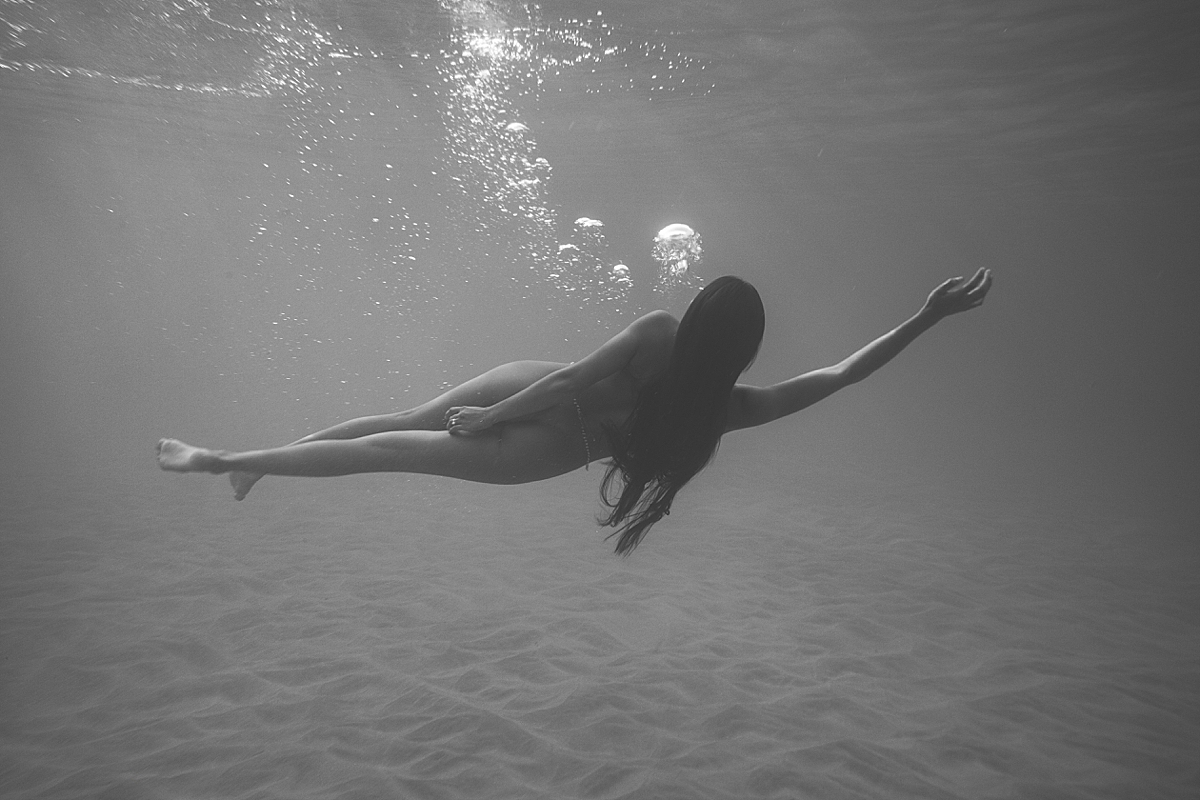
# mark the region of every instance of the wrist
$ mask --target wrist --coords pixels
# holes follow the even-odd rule
[[[930,305],[924,305],[912,319],[926,328],[930,327],[940,321],[945,316]]]

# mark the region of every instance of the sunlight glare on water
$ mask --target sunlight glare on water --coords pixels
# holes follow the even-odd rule
[[[59,76],[97,79],[158,90],[263,98],[311,88],[310,70],[320,64],[331,48],[331,36],[294,4],[272,0],[215,4],[192,0],[164,3],[132,2],[101,4],[80,1],[51,4],[8,0],[0,24],[0,69],[48,72]]]

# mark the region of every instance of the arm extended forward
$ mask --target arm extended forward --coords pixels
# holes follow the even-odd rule
[[[896,328],[880,337],[835,365],[812,371],[768,387],[736,386],[731,403],[727,431],[761,425],[791,414],[816,403],[842,388],[862,380],[890,361],[920,335],[947,316],[978,307],[983,301],[990,288],[992,280],[990,270],[980,269],[968,280],[958,277],[945,281],[933,291],[919,312]]]

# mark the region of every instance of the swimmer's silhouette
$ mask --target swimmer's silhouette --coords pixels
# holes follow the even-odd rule
[[[498,367],[412,410],[351,420],[274,449],[234,452],[203,449],[165,438],[158,443],[158,464],[167,471],[227,473],[240,501],[264,474],[320,477],[386,471],[434,474],[480,482],[506,484],[535,481],[563,474],[598,459],[610,458],[601,491],[611,511],[603,522],[618,529],[618,553],[629,553],[656,521],[669,512],[676,493],[709,462],[724,432],[765,424],[802,409],[873,373],[940,319],[982,305],[992,283],[990,271],[981,269],[971,279],[951,278],[936,288],[916,315],[837,364],[765,388],[736,384],[759,350],[764,328],[764,311],[757,291],[746,281],[728,276],[715,279],[695,297],[681,321],[661,310],[639,318],[586,358],[572,364],[524,361]]]

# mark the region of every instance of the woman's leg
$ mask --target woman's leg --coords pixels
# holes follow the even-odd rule
[[[503,484],[520,483],[549,478],[583,466],[585,459],[572,409],[559,409],[533,419],[508,422],[475,436],[452,435],[445,431],[394,431],[341,440],[334,439],[309,442],[272,449],[235,453],[194,447],[175,440],[163,439],[159,444],[158,462],[163,469],[185,472],[196,471],[326,477],[371,472],[407,472],[440,475],[472,481]]]
[[[263,474],[310,475],[338,475],[372,471],[407,471],[449,474],[438,469],[395,467],[395,458],[388,462],[394,466],[379,466],[378,453],[370,449],[336,448],[308,449],[285,458],[280,452],[313,444],[353,441],[387,433],[444,431],[445,412],[452,407],[465,405],[488,406],[516,393],[564,365],[552,362],[522,361],[500,366],[469,381],[416,408],[397,413],[357,418],[309,435],[283,448],[236,454],[191,447],[175,440],[163,440],[159,446],[159,463],[165,470],[229,472],[236,498],[241,501]],[[216,456],[227,457],[244,456],[234,461],[211,459]],[[417,438],[410,437],[405,449],[418,442]],[[495,482],[489,478],[467,478]]]
[[[315,441],[351,439],[383,432],[403,429],[405,423],[404,416],[408,411],[392,414],[376,415],[352,419],[308,435],[287,446],[292,446]],[[240,501],[245,498],[256,483],[263,477],[265,473],[234,470],[229,473],[229,481],[234,490],[236,499]]]

